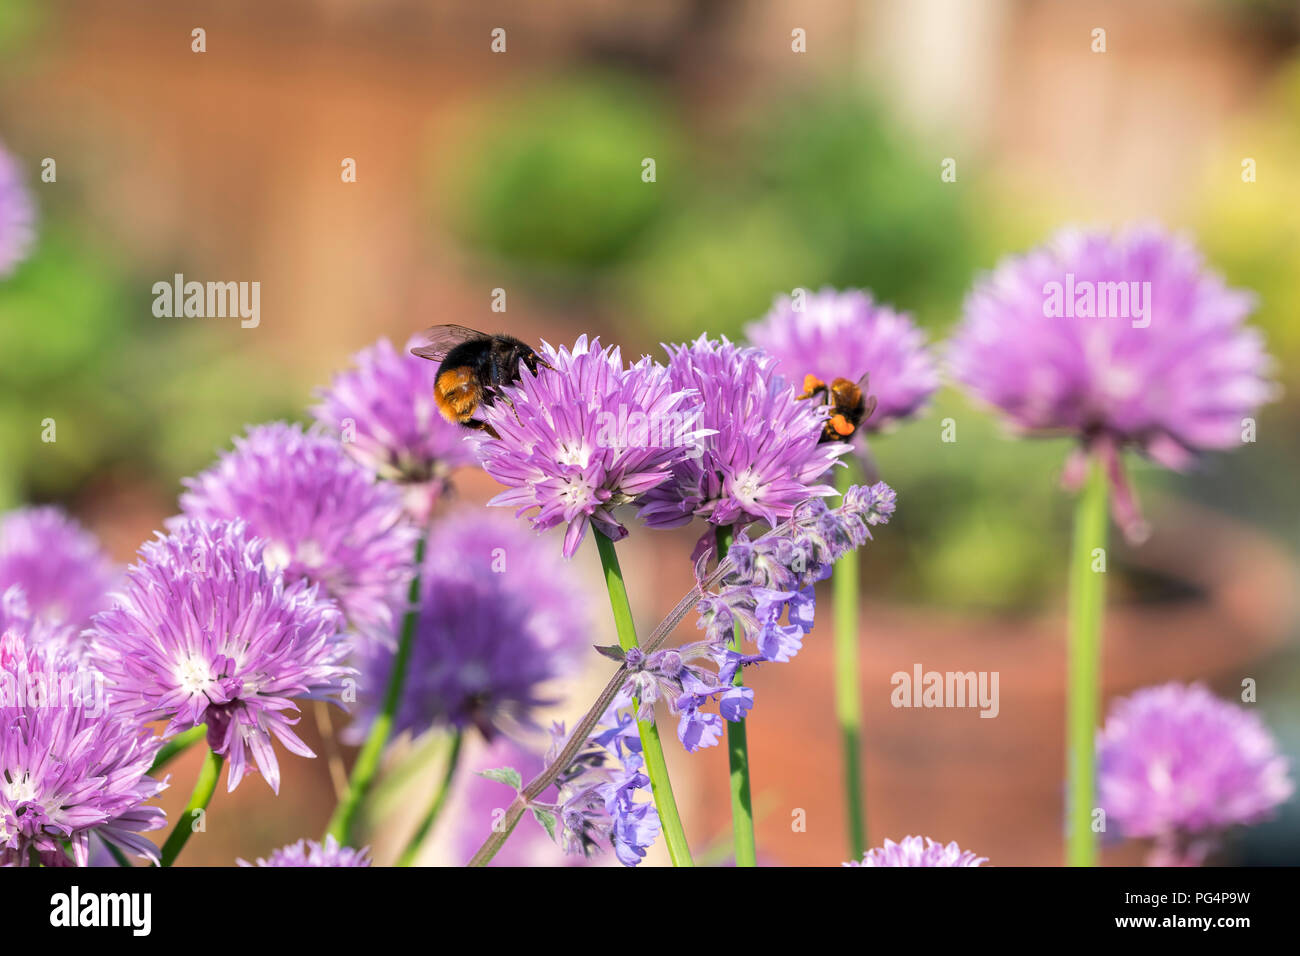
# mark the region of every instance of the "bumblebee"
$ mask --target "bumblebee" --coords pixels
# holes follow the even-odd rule
[[[444,418],[487,433],[494,438],[500,437],[488,423],[473,416],[480,405],[491,406],[498,397],[507,400],[501,390],[519,380],[521,363],[535,376],[539,367],[550,368],[529,345],[514,337],[502,334],[492,335],[457,325],[438,325],[425,330],[427,344],[411,349],[411,354],[440,363],[435,379],[434,396],[437,407]]]
[[[857,384],[843,377],[837,377],[828,385],[814,375],[808,373],[803,382],[804,392],[798,396],[799,400],[818,399],[830,408],[830,415],[824,426],[820,442],[849,441],[853,435],[873,413],[877,403],[876,397],[867,395],[868,375],[864,375]]]

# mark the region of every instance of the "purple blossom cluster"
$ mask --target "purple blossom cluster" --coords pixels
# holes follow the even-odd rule
[[[23,182],[17,161],[0,146],[0,280],[8,276],[27,255],[34,238],[35,206]]]
[[[1130,446],[1167,468],[1184,469],[1203,451],[1239,446],[1248,420],[1276,394],[1261,333],[1244,322],[1256,305],[1253,293],[1228,288],[1220,276],[1208,270],[1193,243],[1149,225],[1117,232],[1063,229],[1049,243],[1022,256],[1008,257],[968,295],[962,321],[948,347],[952,375],[976,397],[999,410],[1014,430],[1031,435],[1074,435],[1083,445],[1067,471],[1067,484],[1078,485],[1083,473],[1082,455],[1091,453],[1102,459],[1112,481],[1115,518],[1132,540],[1146,533],[1124,474],[1119,453]]]
[[[0,517],[0,593],[12,586],[21,587],[33,615],[51,624],[65,627],[74,636],[88,625],[93,614],[108,607],[110,590],[117,584],[118,570],[100,546],[96,538],[63,512],[55,507],[34,507],[16,510]]]
[[[483,417],[501,437],[480,442],[483,468],[508,489],[491,500],[490,505],[514,507],[519,515],[537,509],[530,519],[535,530],[566,525],[563,554],[572,557],[590,525],[615,541],[627,536],[627,528],[613,515],[616,507],[637,501],[672,478],[674,466],[692,453],[700,439],[700,395],[695,389],[677,385],[667,369],[646,358],[625,367],[618,347],[604,347],[583,335],[571,350],[545,345],[540,353],[546,364],[535,377],[525,371],[516,386],[505,389],[507,399],[482,409]]]
[[[140,834],[165,826],[163,810],[148,804],[167,785],[147,775],[161,741],[140,724],[105,706],[103,684],[81,659],[60,646],[32,638],[42,624],[30,616],[16,587],[3,594],[0,627],[0,866],[40,864],[46,866],[88,865],[92,835],[115,847],[156,862],[158,855],[155,846]]]
[[[1295,792],[1286,757],[1280,753],[1276,740],[1256,714],[1215,697],[1205,686],[1172,683],[1141,690],[1116,702],[1098,738],[1098,799],[1108,818],[1128,837],[1155,840],[1155,858],[1163,862],[1199,862],[1229,827],[1257,822],[1266,818]]]
[[[841,443],[822,443],[821,436],[827,409],[799,399],[785,379],[775,373],[776,359],[756,349],[738,346],[723,338],[719,343],[702,336],[690,345],[667,346],[671,387],[705,396],[700,422],[703,432],[696,450],[673,464],[671,478],[647,490],[638,513],[649,527],[677,527],[701,516],[715,526],[731,526],[762,520],[774,525],[810,496],[834,495],[833,486],[818,482],[849,449]]]
[[[166,720],[165,738],[205,723],[208,746],[229,760],[228,786],[231,791],[254,766],[277,794],[281,778],[273,738],[296,755],[315,756],[291,728],[297,721],[297,700],[338,700],[352,671],[343,662],[350,648],[340,635],[342,619],[337,607],[303,579],[290,582],[265,561],[267,544],[250,536],[244,523],[188,521],[141,547],[139,562],[128,569],[126,586],[114,607],[94,618],[94,647],[108,681],[110,698],[118,712],[140,721]]]
[[[410,354],[414,338],[400,354],[386,338],[354,355],[352,368],[337,374],[328,388],[320,391],[320,402],[311,411],[319,425],[340,437],[345,451],[377,477],[400,484],[407,508],[417,526],[427,524],[432,509],[447,490],[452,471],[477,462],[473,444],[464,428],[443,419],[432,396],[438,365]]]
[[[372,863],[369,848],[359,850],[340,845],[331,835],[322,843],[304,839],[276,850],[267,858],[258,858],[253,864],[241,859],[236,862],[242,867],[302,868],[317,867],[369,867]]]
[[[848,867],[977,867],[987,862],[987,858],[978,856],[970,851],[963,851],[955,841],[944,845],[928,837],[908,836],[898,843],[886,838],[882,847],[867,850],[861,861],[852,861],[842,864]]]
[[[747,339],[778,360],[778,371],[793,384],[802,383],[809,374],[826,383],[840,377],[856,382],[869,375],[870,392],[878,402],[872,415],[862,426],[864,431],[878,431],[921,410],[940,384],[937,365],[926,345],[925,335],[907,315],[875,301],[868,290],[829,290],[778,297],[765,318],[746,327]]]
[[[407,681],[395,718],[395,730],[419,734],[433,727],[477,728],[486,738],[532,725],[532,710],[548,701],[545,685],[575,668],[589,633],[587,598],[570,567],[553,567],[543,576],[536,572],[550,560],[550,544],[504,516],[462,509],[439,519],[431,529],[422,572],[418,622],[410,654]],[[391,672],[394,656],[388,648],[375,648],[364,656],[360,694],[366,715],[349,730],[355,740],[369,724]]]
[[[267,566],[284,572],[288,582],[309,581],[339,604],[349,625],[365,640],[392,645],[411,576],[417,530],[405,519],[401,491],[390,483],[380,482],[350,458],[337,439],[290,424],[274,423],[249,428],[245,436],[234,440],[234,450],[223,454],[214,466],[183,483],[187,489],[179,498],[183,515],[168,524],[174,528],[187,519],[245,522],[250,534],[263,540]]]

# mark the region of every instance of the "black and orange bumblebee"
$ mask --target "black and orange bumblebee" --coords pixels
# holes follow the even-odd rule
[[[444,418],[487,433],[495,438],[499,437],[491,425],[473,415],[480,406],[492,406],[497,398],[505,398],[501,390],[519,380],[521,362],[534,376],[541,367],[549,368],[532,347],[515,337],[503,334],[489,334],[457,325],[446,324],[432,327],[425,331],[426,344],[411,349],[411,354],[440,363],[435,377],[434,394],[435,403]]]
[[[804,380],[802,394],[796,397],[800,400],[818,399],[823,404],[829,406],[830,414],[824,426],[820,442],[850,441],[857,430],[869,419],[877,404],[877,397],[867,395],[869,375],[865,375],[856,383],[842,377],[835,378],[829,385],[814,375],[808,373]]]

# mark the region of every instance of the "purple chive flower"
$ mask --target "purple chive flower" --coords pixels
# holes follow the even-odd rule
[[[1013,428],[1028,435],[1071,433],[1083,442],[1067,470],[1067,485],[1082,481],[1085,454],[1096,454],[1106,465],[1115,489],[1115,517],[1130,538],[1141,539],[1145,530],[1124,476],[1119,452],[1128,445],[1168,468],[1183,469],[1202,451],[1240,445],[1247,420],[1275,394],[1261,333],[1244,323],[1256,304],[1253,293],[1227,288],[1220,276],[1208,270],[1192,242],[1147,225],[1112,234],[1064,229],[1046,246],[1004,261],[969,294],[949,355],[954,376],[980,399],[999,409]]]
[[[876,408],[861,430],[871,433],[918,412],[940,385],[936,363],[926,345],[925,336],[908,315],[875,301],[867,290],[837,291],[830,288],[798,298],[780,296],[763,319],[746,327],[747,339],[777,359],[779,372],[791,383],[801,388],[808,374],[827,384],[840,377],[856,382],[869,374],[869,392],[877,401]]]
[[[433,391],[438,365],[410,354],[408,349],[419,341],[414,338],[400,354],[386,338],[354,355],[352,369],[336,374],[329,388],[320,391],[321,402],[311,410],[315,420],[332,433],[339,435],[348,454],[381,479],[398,482],[403,487],[407,508],[418,525],[426,524],[430,511],[447,488],[451,471],[459,467],[478,463],[473,443],[465,437],[470,433],[461,426],[446,421],[435,406]]]
[[[421,582],[420,615],[408,665],[407,681],[395,720],[395,729],[420,734],[434,726],[477,727],[489,740],[499,731],[530,725],[532,709],[546,702],[545,683],[571,673],[582,649],[589,647],[588,596],[569,567],[555,565],[547,542],[504,515],[466,510],[438,521],[431,530]],[[349,729],[349,736],[359,735],[371,718],[391,672],[393,652],[377,647],[363,662],[362,696],[372,713]]]
[[[696,453],[674,464],[672,478],[648,491],[638,514],[651,527],[678,527],[696,516],[703,517],[717,527],[763,520],[774,526],[806,498],[835,494],[833,486],[817,483],[849,447],[839,442],[820,442],[826,409],[798,399],[785,380],[773,372],[777,360],[756,349],[737,346],[723,338],[719,344],[702,336],[689,346],[667,346],[672,387],[695,390],[705,398],[700,423],[707,432]]]
[[[1214,846],[1222,832],[1233,825],[1254,823],[1267,817],[1294,792],[1287,760],[1279,751],[1275,739],[1256,714],[1217,698],[1203,686],[1172,683],[1140,690],[1114,703],[1104,727],[1098,734],[1098,800],[1108,817],[1127,837],[1155,839],[1157,860],[1195,863]]]
[[[785,662],[796,654],[813,626],[815,607],[814,583],[829,576],[833,562],[870,539],[870,526],[887,523],[895,510],[896,494],[882,481],[871,486],[851,486],[833,510],[820,498],[808,499],[796,508],[789,524],[752,542],[744,530],[736,537],[726,557],[730,568],[717,592],[706,592],[697,604],[698,626],[706,632],[706,640],[684,647],[670,657],[660,650],[646,657],[636,651],[622,656],[632,673],[631,687],[651,700],[667,696],[671,710],[679,715],[678,738],[689,753],[718,743],[724,721],[742,721],[754,703],[752,688],[732,686],[738,668],[768,662]],[[746,654],[728,649],[736,625],[758,653]],[[702,662],[712,660],[717,673],[707,671]],[[718,714],[702,710],[716,700]],[[611,656],[618,656],[613,649],[603,649]]]
[[[27,615],[15,588],[5,595],[0,641],[0,865],[31,865],[33,852],[44,866],[88,865],[91,836],[155,862],[158,850],[140,833],[162,828],[166,823],[163,810],[146,804],[167,785],[147,775],[161,742],[143,724],[106,709],[103,679],[62,648],[35,641],[30,636],[37,623]],[[67,840],[72,859],[62,847]]]
[[[264,558],[273,569],[283,569],[288,583],[306,579],[340,604],[350,627],[378,643],[392,643],[413,568],[413,553],[418,531],[404,519],[400,490],[388,483],[380,482],[349,458],[337,440],[292,424],[274,423],[251,427],[212,468],[183,482],[188,490],[179,497],[184,517],[171,520],[174,526],[186,518],[245,521],[250,534],[265,540]]]
[[[927,837],[907,836],[898,844],[886,838],[883,846],[868,850],[861,861],[851,861],[842,865],[852,867],[976,867],[987,862],[987,858],[977,856],[972,851],[962,851],[955,841],[942,845]]]
[[[267,858],[258,858],[254,864],[238,858],[237,864],[242,867],[367,867],[372,866],[369,847],[359,850],[339,845],[334,836],[327,836],[324,844],[304,839],[276,850]]]
[[[501,438],[482,440],[479,446],[485,471],[511,489],[496,496],[489,504],[516,507],[519,515],[536,507],[531,524],[539,530],[566,523],[563,555],[572,557],[590,525],[616,541],[628,532],[613,516],[616,506],[635,501],[670,478],[672,466],[692,452],[698,441],[699,396],[695,391],[674,385],[667,370],[646,358],[625,368],[618,347],[602,347],[581,335],[572,350],[544,345],[541,356],[548,365],[536,377],[525,371],[516,386],[505,390],[510,401],[499,401],[482,413]]]
[[[0,280],[8,276],[27,255],[34,236],[35,209],[34,204],[23,183],[21,173],[16,161],[0,146]]]
[[[33,615],[50,624],[64,626],[75,635],[88,625],[93,614],[107,607],[109,593],[117,581],[119,571],[100,546],[96,538],[59,509],[52,507],[36,507],[16,510],[0,517],[0,592],[13,585],[21,587]]]
[[[102,659],[112,702],[142,721],[167,720],[166,737],[206,723],[208,746],[229,760],[228,787],[232,791],[254,764],[277,794],[280,768],[271,742],[274,737],[294,754],[315,756],[290,728],[297,722],[297,701],[334,699],[354,672],[342,663],[350,647],[338,633],[343,620],[334,604],[318,596],[317,587],[301,580],[291,583],[266,565],[264,542],[249,536],[242,522],[189,522],[179,523],[171,534],[145,544],[114,607],[93,619],[95,650]]]

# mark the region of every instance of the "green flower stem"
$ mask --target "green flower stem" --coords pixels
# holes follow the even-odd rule
[[[730,786],[735,862],[738,867],[756,867],[756,851],[746,722],[742,720],[737,722],[727,722],[727,734],[730,776]],[[719,562],[725,559],[734,538],[734,528],[730,526],[716,528],[716,536]],[[736,624],[729,646],[731,650],[741,653],[742,628]],[[738,668],[734,678],[734,686],[743,686],[743,671]]]
[[[1088,478],[1076,505],[1073,550],[1070,574],[1069,617],[1067,742],[1069,794],[1066,858],[1069,866],[1095,866],[1097,856],[1096,835],[1092,829],[1092,813],[1095,796],[1095,739],[1100,691],[1099,681],[1105,592],[1104,573],[1094,570],[1094,549],[1106,549],[1108,526],[1108,483],[1102,463],[1093,460]]]
[[[505,843],[529,805],[554,784],[559,775],[569,767],[629,677],[626,665],[617,668],[592,705],[574,727],[557,757],[527,784],[507,809],[504,819],[496,825],[467,865],[473,867],[486,866]],[[730,559],[725,559],[703,580],[682,597],[670,613],[652,632],[643,649],[648,654],[660,648],[686,616],[697,607],[700,596],[716,587],[734,568]],[[789,533],[792,522],[788,521],[762,536],[762,540]]]
[[[694,866],[674,797],[658,729],[653,719],[645,720],[637,719],[647,772],[669,854],[674,866]],[[598,532],[594,532],[615,619],[620,646],[626,651],[638,646],[630,605],[613,541]],[[634,700],[634,706],[639,708],[640,700]]]
[[[426,544],[426,535],[422,534],[416,544],[414,558],[415,573],[409,585],[408,603],[397,650],[380,712],[376,716],[353,767],[346,796],[339,802],[325,832],[341,844],[351,845],[358,813],[375,780],[385,748],[391,735],[396,713],[406,681],[413,641],[419,617],[420,579]]]
[[[161,852],[161,867],[171,867],[193,832],[193,821],[195,812],[205,810],[215,791],[223,762],[223,757],[209,750],[205,757],[189,801],[163,846]]]
[[[836,714],[841,736],[846,809],[848,822],[849,859],[860,860],[867,848],[867,830],[863,784],[860,681],[859,646],[859,554],[855,548],[847,552],[835,564],[832,575],[834,626],[833,658]],[[837,484],[842,495],[853,483],[855,468],[851,465],[837,471]]]
[[[410,867],[445,805],[448,798],[458,765],[463,742],[463,732],[458,729],[453,732],[446,767],[439,788],[429,809],[426,813],[406,848],[398,859],[396,865],[400,867]]]
[[[148,774],[153,775],[194,744],[204,739],[206,732],[206,725],[200,725],[173,737],[161,746],[150,769]]]
[[[121,849],[111,843],[105,842],[106,848],[119,867],[132,868],[132,865]]]

